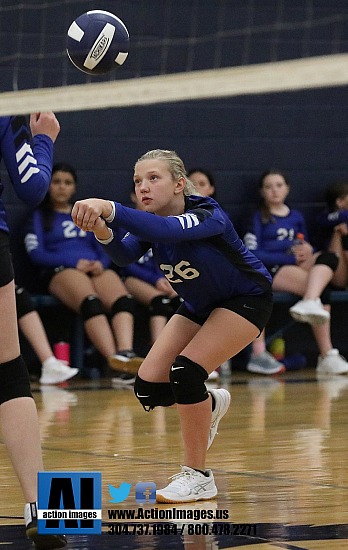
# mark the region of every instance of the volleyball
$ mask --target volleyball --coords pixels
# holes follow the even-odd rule
[[[85,13],[76,18],[69,27],[67,34],[67,53],[70,60],[77,68],[85,73],[93,75],[105,74],[122,65],[125,61],[128,55],[129,43],[129,34],[125,25],[118,17],[111,13],[103,10],[93,10]]]

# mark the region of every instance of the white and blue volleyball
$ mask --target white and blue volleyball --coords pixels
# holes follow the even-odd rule
[[[67,37],[67,54],[72,63],[80,70],[88,74],[95,75],[107,73],[123,64],[128,56],[129,42],[129,33],[124,23],[116,16],[109,12],[101,10],[92,10],[83,14],[73,21],[68,30]]]

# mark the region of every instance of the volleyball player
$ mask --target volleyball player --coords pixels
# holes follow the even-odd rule
[[[139,369],[134,388],[135,394],[146,411],[158,406],[170,406],[176,403],[180,421],[184,447],[184,466],[166,487],[157,491],[157,502],[177,503],[211,499],[218,495],[212,471],[205,466],[206,454],[217,432],[218,423],[227,411],[230,403],[230,393],[224,389],[214,389],[208,392],[204,382],[216,367],[248,345],[264,328],[272,309],[271,277],[264,266],[244,245],[227,216],[214,199],[193,194],[195,190],[186,175],[184,164],[174,151],[154,150],[146,153],[136,162],[134,174],[135,193],[143,211],[131,209],[110,201],[99,199],[86,199],[75,203],[71,214],[75,224],[85,230],[93,232],[117,265],[125,265],[138,259],[151,247],[156,261],[163,273],[184,302],[165,326]],[[128,232],[122,240],[116,237],[120,227]]]
[[[27,536],[37,544],[37,548],[61,548],[67,545],[65,537],[56,535],[43,536],[37,534],[37,515],[36,511],[37,493],[37,472],[43,470],[43,465],[37,411],[30,389],[29,375],[20,351],[16,312],[14,276],[9,247],[9,230],[6,220],[5,206],[0,197],[0,416],[2,435],[14,468],[19,480],[26,503],[24,510]],[[60,129],[59,123],[54,113],[32,113],[30,120],[32,140],[24,117],[18,116],[0,117],[0,159],[4,160],[11,182],[19,198],[29,205],[36,205],[41,201],[46,193],[50,182],[53,156],[53,144],[57,137]],[[0,196],[4,186],[0,184]]]

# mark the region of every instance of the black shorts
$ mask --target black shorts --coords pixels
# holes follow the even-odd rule
[[[185,317],[202,326],[213,310],[217,308],[223,308],[234,312],[246,319],[257,327],[262,332],[268,321],[272,312],[273,304],[273,294],[271,289],[265,293],[258,295],[243,295],[230,298],[217,305],[212,306],[209,312],[208,312],[203,315],[199,315],[191,312],[184,303],[180,305],[176,313]]]
[[[14,278],[14,272],[13,268],[11,255],[10,250],[9,238],[9,234],[4,231],[0,231],[0,288],[10,283]]]
[[[53,277],[58,273],[66,269],[63,265],[54,268],[48,267],[50,268],[43,268],[40,272],[39,277],[40,285],[40,291],[43,293],[49,293],[49,289],[50,283]]]

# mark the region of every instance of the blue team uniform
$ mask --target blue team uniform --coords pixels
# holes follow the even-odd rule
[[[32,216],[29,230],[25,238],[25,246],[32,262],[42,267],[51,268],[55,268],[61,266],[75,268],[80,259],[84,259],[93,261],[99,260],[106,269],[111,263],[109,258],[105,253],[103,248],[95,239],[93,234],[85,232],[75,226],[71,218],[71,214],[54,212],[52,219],[52,227],[45,232],[41,210],[37,209]]]
[[[192,312],[203,316],[213,308],[218,306],[226,300],[240,295],[259,295],[270,291],[272,278],[262,263],[243,243],[230,220],[216,201],[208,197],[191,196],[185,198],[185,211],[182,215],[163,217],[126,207],[116,202],[116,217],[108,225],[115,230],[115,239],[104,247],[112,259],[118,266],[124,266],[137,260],[151,248],[156,263],[175,291],[184,299],[186,307]],[[122,240],[116,238],[118,227],[128,231]]]
[[[12,184],[18,197],[28,205],[35,206],[41,202],[47,192],[50,183],[52,162],[53,158],[53,143],[50,137],[42,134],[37,135],[31,138],[25,117],[21,116],[0,117],[0,162],[3,158]],[[7,232],[9,231],[7,223],[5,208],[1,198],[3,190],[3,185],[0,181],[0,230]]]
[[[161,270],[157,266],[154,260],[153,255],[152,249],[149,249],[138,261],[128,265],[121,269],[120,273],[124,278],[129,277],[134,277],[139,279],[153,286],[156,286],[157,281],[164,276]]]
[[[275,272],[279,266],[292,264],[295,265],[296,261],[295,257],[291,252],[291,248],[296,237],[297,233],[302,233],[306,241],[308,240],[306,224],[302,213],[292,208],[287,216],[277,216],[273,214],[271,220],[265,223],[262,220],[260,211],[257,211],[254,215],[251,222],[251,227],[244,237],[244,241],[247,248],[253,252],[271,272]]]
[[[348,210],[329,211],[328,209],[324,210],[325,211],[320,212],[317,218],[318,235],[317,238],[318,239],[320,248],[326,249],[329,245],[332,235],[334,227],[342,223],[348,224]]]

